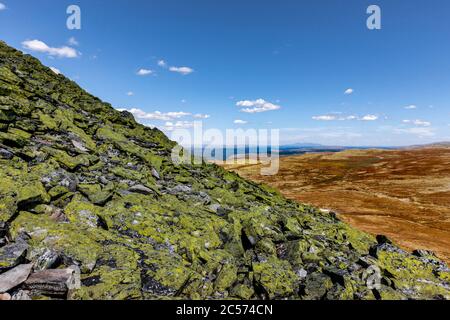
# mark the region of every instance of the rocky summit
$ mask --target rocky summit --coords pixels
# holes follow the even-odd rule
[[[0,299],[326,299],[450,299],[450,273],[446,264],[427,251],[405,252],[383,236],[372,237],[341,222],[334,214],[288,200],[269,187],[250,182],[213,164],[177,165],[171,161],[171,151],[175,145],[161,131],[138,124],[130,113],[118,111],[83,90],[73,82],[44,66],[36,59],[0,42]]]

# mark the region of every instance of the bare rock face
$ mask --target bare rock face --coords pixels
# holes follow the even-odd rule
[[[25,299],[39,297],[82,299],[400,299],[450,298],[450,274],[447,266],[429,253],[419,252],[414,255],[403,251],[383,237],[376,239],[341,222],[333,214],[287,200],[274,190],[245,180],[212,164],[173,164],[170,154],[175,145],[160,131],[137,124],[130,114],[120,112],[86,92],[64,76],[56,74],[37,60],[0,42],[0,271],[1,299]]]

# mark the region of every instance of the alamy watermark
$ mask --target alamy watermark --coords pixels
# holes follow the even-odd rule
[[[374,265],[370,265],[364,272],[362,276],[362,280],[366,282],[366,284],[367,288],[371,290],[376,289],[378,290],[381,289],[381,281],[382,277],[381,275],[381,271],[378,266]]]
[[[195,164],[200,165],[205,162],[214,162],[227,165],[240,164],[257,164],[261,165],[260,175],[274,175],[278,173],[279,167],[279,140],[280,134],[278,129],[227,129],[224,131],[217,129],[211,129],[203,130],[203,125],[201,121],[195,121],[192,128],[186,129],[176,129],[172,132],[171,139],[179,144],[172,151],[172,161],[176,164]]]
[[[66,21],[66,25],[69,30],[80,30],[81,28],[81,10],[79,6],[77,5],[71,5],[67,7],[66,12],[69,16]]]
[[[66,21],[66,25],[69,30],[81,30],[81,8],[77,5],[72,5],[67,6],[66,12],[69,16]],[[367,8],[366,12],[369,16],[366,22],[367,28],[370,30],[381,30],[381,10],[380,6],[376,5],[371,5]]]
[[[371,15],[367,18],[366,24],[368,29],[371,30],[380,30],[382,25],[381,24],[381,8],[377,5],[370,5],[367,9],[367,14]]]

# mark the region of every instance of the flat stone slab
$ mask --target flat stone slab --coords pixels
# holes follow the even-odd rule
[[[70,290],[74,289],[78,289],[80,285],[80,274],[75,269],[71,268],[65,269],[55,269],[49,270],[39,271],[30,275],[30,277],[25,281],[24,285],[25,289],[42,294],[46,295],[55,296],[65,296]]]
[[[26,281],[32,269],[33,265],[31,264],[24,264],[16,267],[4,273],[0,274],[0,293],[6,292],[16,287]]]
[[[142,185],[136,185],[129,188],[129,190],[130,192],[137,193],[145,195],[149,195],[153,193],[153,191],[149,188]]]

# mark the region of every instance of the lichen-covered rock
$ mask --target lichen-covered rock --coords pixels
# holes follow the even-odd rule
[[[14,267],[18,265],[25,257],[29,246],[23,242],[16,243],[12,243],[0,248],[0,271],[9,269]]]
[[[297,290],[299,278],[293,271],[291,265],[286,261],[271,257],[265,261],[253,263],[253,271],[254,281],[260,286],[260,290],[271,299],[278,298],[286,298],[294,295],[295,290]]]
[[[80,269],[81,287],[68,293],[71,299],[415,299],[450,299],[450,275],[448,267],[429,252],[418,251],[411,254],[400,249],[383,237],[374,237],[349,227],[331,214],[287,200],[271,188],[250,182],[213,164],[173,164],[170,155],[174,144],[161,131],[138,125],[130,114],[120,112],[84,91],[73,82],[55,74],[32,57],[15,50],[0,41],[0,274],[23,262],[31,264],[40,273],[29,281],[28,287],[7,294],[14,299],[44,298],[53,291],[65,295],[69,289],[65,285],[52,287],[41,275],[49,275],[62,280],[65,276],[51,270]]]

